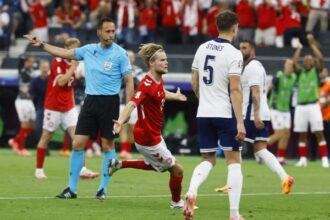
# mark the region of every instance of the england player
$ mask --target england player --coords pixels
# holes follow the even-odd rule
[[[250,41],[244,41],[240,43],[240,51],[242,52],[244,60],[244,70],[242,76],[243,100],[243,112],[245,116],[244,124],[247,131],[245,140],[253,145],[253,149],[255,156],[261,158],[269,168],[279,176],[281,180],[282,189],[282,193],[286,194],[290,193],[293,182],[294,184],[294,179],[287,174],[274,155],[267,150],[267,142],[269,135],[268,131],[271,117],[267,101],[266,88],[266,72],[260,61],[256,60],[256,47],[254,43]]]
[[[114,132],[119,133],[123,127],[124,123],[128,121],[133,110],[137,107],[138,114],[138,118],[133,131],[136,148],[144,157],[142,160],[127,160],[121,161],[114,159],[109,160],[109,176],[119,169],[130,168],[156,171],[160,172],[169,171],[170,175],[169,185],[171,190],[172,200],[169,205],[173,208],[182,208],[183,204],[183,200],[181,200],[181,194],[183,174],[183,169],[168,149],[161,134],[162,130],[164,109],[165,100],[171,100],[186,101],[186,97],[180,93],[179,88],[175,94],[165,90],[162,75],[168,73],[168,63],[166,54],[162,46],[157,44],[150,43],[144,45],[140,48],[139,53],[148,68],[148,73],[139,84],[135,94],[125,107],[116,121],[113,128]]]
[[[85,46],[73,49],[65,49],[51,45],[42,41],[37,37],[30,35],[25,35],[32,45],[38,47],[55,56],[73,60],[84,60],[85,70],[85,77],[86,87],[85,92],[87,96],[85,100],[79,116],[73,141],[73,148],[70,160],[69,181],[69,185],[64,191],[55,197],[65,199],[73,199],[77,198],[77,188],[80,170],[82,169],[84,161],[84,149],[90,137],[96,137],[98,132],[100,132],[104,158],[102,162],[102,175],[100,184],[96,194],[96,198],[101,200],[105,199],[106,194],[110,178],[108,174],[108,160],[116,157],[114,141],[115,135],[112,131],[113,125],[113,120],[118,118],[119,112],[119,98],[118,94],[121,86],[122,78],[126,84],[126,92],[128,101],[134,92],[133,83],[133,79],[131,73],[131,66],[126,51],[114,42],[116,30],[114,22],[108,18],[104,18],[100,20],[97,28],[97,32],[100,42],[85,45]]]
[[[324,61],[323,56],[317,45],[313,35],[309,34],[307,36],[309,45],[314,55],[317,59],[316,65],[311,54],[304,57],[304,64],[302,69],[299,65],[298,61],[303,46],[300,43],[293,57],[298,77],[297,81],[298,85],[297,105],[295,109],[294,122],[294,132],[299,133],[299,153],[300,159],[296,165],[299,167],[307,167],[307,136],[308,126],[310,125],[311,132],[317,137],[319,151],[322,161],[321,165],[325,168],[329,168],[328,151],[326,142],[323,131],[324,130],[321,109],[318,102],[319,98],[318,90],[320,84],[319,73],[324,67]]]
[[[216,155],[219,139],[228,165],[228,172],[227,183],[229,187],[229,196],[230,218],[234,220],[243,219],[239,213],[239,206],[243,180],[241,169],[241,152],[242,147],[240,141],[243,141],[246,133],[243,120],[242,107],[242,95],[240,78],[243,66],[243,58],[241,52],[234,47],[231,43],[234,39],[237,33],[238,27],[238,18],[235,13],[228,11],[223,11],[217,17],[216,23],[220,34],[216,39],[208,41],[200,46],[196,52],[192,66],[192,88],[199,100],[197,119],[199,130],[199,138],[200,150],[203,160],[194,170],[190,183],[189,189],[185,197],[185,202],[183,210],[185,219],[189,220],[193,218],[194,210],[194,206],[196,201],[198,188],[206,179],[216,162]]]

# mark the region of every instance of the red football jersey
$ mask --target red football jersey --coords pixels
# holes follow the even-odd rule
[[[74,95],[73,91],[74,81],[74,74],[67,83],[67,84],[61,87],[58,85],[57,80],[59,76],[63,75],[67,72],[70,67],[70,63],[66,60],[61,58],[55,57],[52,63],[51,72],[48,81],[47,87],[44,107],[51,110],[62,112],[66,112],[74,108]]]
[[[161,141],[161,136],[163,121],[163,110],[165,102],[165,91],[164,89],[163,80],[156,82],[148,73],[139,84],[137,89],[134,95],[131,99],[131,101],[135,102],[137,106],[138,115],[138,119],[134,127],[133,134],[134,134],[135,142],[141,145],[148,146],[153,146],[159,144]]]
[[[31,4],[29,9],[30,11],[33,22],[33,28],[40,28],[47,27],[47,23],[48,13],[46,8],[42,5],[41,1],[36,2],[38,3]]]

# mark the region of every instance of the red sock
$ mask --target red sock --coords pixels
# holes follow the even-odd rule
[[[285,157],[285,151],[287,150],[283,149],[278,149],[277,153],[277,157]]]
[[[320,157],[327,157],[328,153],[327,145],[323,144],[324,145],[319,144],[319,151]]]
[[[46,152],[47,152],[45,148],[43,148],[37,147],[36,158],[36,168],[40,169],[43,168],[44,161],[46,156]]]
[[[62,148],[61,150],[64,151],[70,150],[70,137],[67,135],[65,135],[64,138]]]
[[[19,134],[18,138],[19,150],[21,150],[25,148],[25,143],[27,136],[28,136],[32,133],[32,129],[30,128],[21,128],[19,133],[18,136]]]
[[[173,202],[179,202],[181,199],[182,183],[183,176],[172,176],[170,177],[169,186],[171,191],[172,199]]]
[[[132,148],[131,143],[125,142],[122,143],[120,143],[120,147],[122,151],[130,152],[131,150],[131,146]]]
[[[92,149],[92,144],[94,141],[94,140],[90,138],[87,143],[86,145],[86,149]]]
[[[136,169],[151,170],[156,170],[149,164],[147,164],[143,161],[145,160],[125,160],[123,161],[122,162],[122,168],[132,168]]]
[[[299,146],[299,156],[302,157],[307,157],[307,147],[305,146]]]

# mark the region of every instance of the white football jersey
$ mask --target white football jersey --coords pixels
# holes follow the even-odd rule
[[[192,66],[192,69],[199,71],[199,103],[197,117],[211,117],[232,118],[234,115],[232,108],[229,91],[229,75],[241,75],[243,66],[243,58],[241,52],[234,47],[229,41],[218,38],[217,39],[209,41],[201,45],[196,52]]]
[[[250,120],[254,120],[254,113],[253,115],[254,107],[253,109],[251,86],[259,86],[260,94],[260,119],[266,121],[270,120],[271,116],[267,101],[266,86],[266,72],[262,64],[258,60],[253,59],[245,66],[243,72],[241,80],[243,91],[243,111],[245,118],[249,118]]]

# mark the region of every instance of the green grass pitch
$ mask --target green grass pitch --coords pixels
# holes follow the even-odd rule
[[[67,186],[69,158],[58,157],[58,151],[53,151],[51,156],[46,158],[45,165],[47,180],[38,180],[34,178],[35,157],[24,158],[16,156],[9,150],[0,149],[0,220],[7,220],[28,219],[37,220],[54,219],[58,220],[75,219],[144,220],[156,220],[161,219],[168,220],[183,219],[182,211],[169,208],[170,195],[168,187],[169,173],[157,173],[150,171],[133,170],[129,169],[118,171],[112,178],[108,191],[107,199],[102,202],[94,199],[100,178],[92,180],[80,180],[78,187],[78,199],[72,200],[63,200],[53,198]],[[313,220],[330,219],[330,170],[321,168],[320,161],[309,163],[307,168],[298,168],[291,166],[285,167],[288,172],[295,177],[296,182],[293,189],[293,193],[289,195],[281,195],[280,182],[276,174],[271,172],[265,165],[260,165],[251,160],[245,160],[243,164],[243,170],[244,182],[240,210],[245,219],[258,220]],[[226,180],[227,170],[223,159],[219,159],[218,163],[200,189],[197,201],[196,220],[218,220],[229,219],[228,202],[228,195],[214,192],[214,188],[225,184]],[[184,156],[177,156],[178,161],[182,164],[185,170],[182,195],[186,192],[193,169],[200,162],[200,157]],[[100,170],[101,162],[100,158],[87,159],[87,166],[94,170]]]

